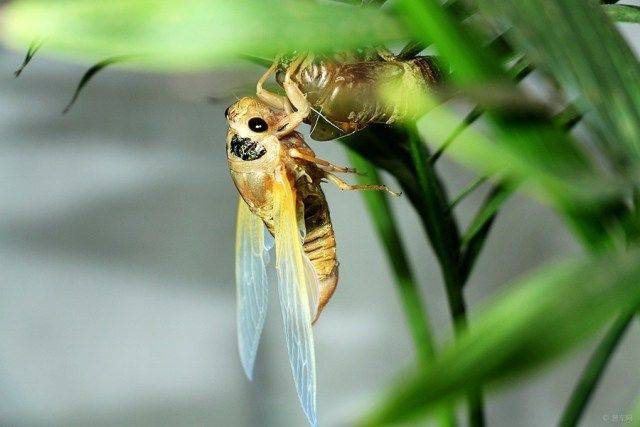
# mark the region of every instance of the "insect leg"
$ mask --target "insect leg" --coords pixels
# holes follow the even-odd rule
[[[307,100],[305,95],[292,78],[292,75],[299,69],[302,64],[311,60],[310,56],[301,55],[293,62],[286,72],[283,84],[288,100],[292,104],[296,111],[286,116],[282,121],[283,124],[280,131],[277,134],[278,137],[288,134],[299,126],[302,122],[312,111],[312,107]]]
[[[335,165],[327,161],[308,154],[306,154],[294,148],[289,150],[289,155],[294,158],[300,159],[308,162],[316,164],[319,168],[327,172],[333,172],[350,173],[359,174],[356,170],[352,168],[340,166]]]
[[[357,184],[350,184],[344,181],[338,177],[329,172],[325,172],[325,178],[331,182],[335,185],[341,190],[376,190],[385,191],[389,193],[394,196],[400,196],[401,193],[395,192],[390,189],[384,185]]]
[[[262,76],[258,81],[256,85],[256,93],[258,98],[276,109],[285,110],[288,114],[293,110],[287,97],[285,96],[274,93],[267,90],[263,87],[265,83],[275,71],[280,61],[280,57],[276,57],[272,65]]]

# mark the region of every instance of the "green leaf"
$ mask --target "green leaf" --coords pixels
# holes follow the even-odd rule
[[[425,228],[435,252],[442,271],[448,303],[456,328],[456,335],[466,326],[467,320],[466,309],[463,292],[464,280],[461,276],[459,268],[460,260],[460,238],[458,229],[445,188],[438,176],[435,169],[435,165],[429,162],[429,154],[415,127],[408,127],[409,138],[409,147],[419,186],[421,191],[423,204],[416,207],[425,220]],[[480,426],[484,425],[483,399],[481,389],[470,391],[467,397],[468,404],[469,426]]]
[[[634,249],[622,254],[607,253],[596,258],[564,263],[542,270],[517,284],[508,287],[509,291],[485,309],[470,325],[469,329],[453,344],[443,351],[426,373],[416,373],[394,388],[387,398],[361,424],[365,426],[377,426],[406,420],[423,413],[440,400],[462,395],[466,391],[475,387],[498,384],[555,359],[572,349],[597,332],[620,311],[627,311],[640,306],[640,250]]]
[[[598,2],[593,0],[480,0],[481,9],[501,24],[505,19],[514,26],[507,36],[539,66],[559,81],[564,89],[583,113],[589,112],[584,119],[597,133],[599,145],[621,171],[631,162],[636,164],[640,159],[640,66],[631,49],[619,33]]]
[[[499,210],[505,202],[513,193],[518,185],[518,183],[506,179],[494,185],[490,192],[467,228],[462,239],[462,255],[460,261],[460,269],[464,282],[466,283],[474,265],[483,247],[489,232]]]
[[[489,179],[485,175],[477,178],[465,187],[451,202],[447,210],[452,210],[471,194],[473,193]]]
[[[610,18],[614,20],[619,22],[640,23],[640,7],[631,5],[603,5],[604,10]]]
[[[82,91],[85,87],[99,72],[108,67],[114,64],[120,63],[133,59],[130,57],[116,57],[114,58],[109,58],[99,62],[100,63],[95,64],[88,69],[82,77],[75,90],[70,101],[64,109],[63,114],[68,113],[78,99]]]
[[[458,320],[465,315],[463,296],[460,290],[462,286],[457,270],[459,258],[459,249],[460,237],[456,222],[452,212],[448,209],[449,201],[444,187],[436,173],[433,165],[429,163],[429,153],[415,130],[411,130],[409,140],[411,155],[422,197],[423,203],[418,208],[426,218],[425,227],[441,267],[446,287],[448,300],[453,319]]]
[[[22,63],[19,67],[14,73],[14,77],[18,78],[29,64],[42,45],[42,40],[33,40],[29,46],[26,54]]]
[[[368,160],[392,174],[399,182],[418,214],[443,271],[449,292],[452,313],[455,318],[464,311],[462,295],[452,295],[459,286],[456,271],[458,257],[457,248],[459,241],[459,232],[451,212],[447,212],[448,200],[445,190],[432,165],[428,165],[428,155],[426,149],[416,137],[415,132],[408,132],[403,128],[375,125],[364,131],[342,139],[346,146]],[[406,148],[407,143],[411,149]]]
[[[1,39],[10,46],[21,49],[37,38],[45,38],[42,53],[58,53],[75,58],[94,62],[108,57],[137,56],[139,61],[131,64],[146,68],[187,70],[208,67],[237,58],[241,54],[263,57],[273,57],[276,53],[299,50],[347,49],[360,45],[396,41],[405,37],[404,31],[392,18],[374,7],[356,7],[335,3],[323,3],[288,0],[183,0],[179,1],[157,0],[112,0],[106,1],[84,0],[17,0],[11,2],[2,9]]]
[[[392,270],[398,287],[419,356],[422,365],[427,366],[435,353],[433,340],[429,331],[428,320],[423,308],[422,302],[414,276],[399,233],[394,215],[389,204],[387,195],[380,191],[361,191],[362,196],[367,206],[376,230],[391,263]],[[375,167],[361,156],[350,150],[348,156],[353,167],[364,175],[358,176],[361,184],[381,184],[380,178]]]
[[[570,156],[546,155],[545,145],[537,147],[533,141],[528,146],[524,145],[529,138],[524,135],[502,134],[491,140],[474,129],[467,129],[458,136],[455,143],[447,147],[447,154],[457,160],[475,169],[481,174],[490,176],[501,173],[517,181],[524,181],[523,190],[550,204],[563,215],[574,233],[590,250],[601,250],[615,247],[621,234],[617,232],[625,227],[629,220],[628,209],[622,197],[626,184],[623,180],[608,177],[579,162]],[[430,112],[420,124],[425,140],[437,150],[459,123],[455,116],[443,107]],[[528,136],[535,137],[532,133],[534,126],[527,130]]]
[[[519,183],[512,182],[511,180],[505,180],[496,184],[468,226],[462,238],[462,245],[467,246],[472,239],[474,239],[477,234],[495,215],[503,204],[511,195]]]
[[[427,369],[432,362],[435,355],[435,349],[431,331],[420,292],[403,245],[393,212],[389,204],[387,195],[379,191],[362,191],[362,195],[371,217],[380,240],[390,261],[406,318],[415,344],[421,369]],[[375,167],[362,157],[353,151],[349,150],[348,155],[351,164],[362,174],[359,178],[361,184],[382,184],[379,175]],[[439,411],[440,424],[444,426],[455,425],[455,417],[452,406],[446,403]]]
[[[537,192],[553,201],[556,207],[564,213],[573,229],[585,243],[595,250],[613,246],[609,222],[618,220],[606,216],[591,204],[583,202],[595,194],[601,196],[606,192],[610,196],[623,190],[626,183],[614,182],[603,174],[580,146],[553,123],[550,114],[527,114],[480,105],[487,110],[487,120],[495,132],[492,142],[486,140],[479,144],[474,138],[467,139],[467,144],[460,144],[465,138],[464,132],[451,148],[466,156],[466,160],[484,168],[483,174],[495,172],[506,168],[506,174],[531,180]],[[469,87],[485,85],[496,85],[514,94],[520,93],[522,98],[526,97],[525,93],[519,90],[500,66],[493,52],[482,47],[481,42],[471,33],[462,29],[454,19],[448,15],[437,0],[399,0],[397,10],[416,40],[428,42],[432,41],[439,53],[453,68],[453,81],[459,85]],[[453,120],[439,109],[428,114],[427,125],[440,131],[440,140],[445,140],[447,131],[443,134],[442,129],[456,129],[452,124]],[[431,101],[431,109],[438,105]],[[431,137],[431,132],[425,132],[425,136]]]
[[[572,394],[559,422],[559,427],[571,427],[576,426],[607,365],[608,362],[636,314],[637,307],[631,307],[630,309],[620,314],[615,320],[599,344],[591,357]]]
[[[462,254],[460,264],[461,275],[466,283],[474,265],[485,243],[492,225],[496,218],[499,210],[522,182],[517,182],[512,179],[503,179],[494,185],[469,225],[462,238]],[[577,114],[573,106],[571,104],[553,118],[559,127],[566,130],[570,129],[581,119],[581,115]]]
[[[546,143],[539,141],[528,141],[535,138],[533,132],[537,126],[533,123],[532,127],[520,129],[524,133],[516,134],[502,133],[491,139],[472,128],[459,132],[460,123],[456,115],[443,107],[431,110],[419,124],[421,133],[426,141],[438,152],[445,143],[448,155],[473,168],[483,175],[490,175],[501,173],[519,179],[529,179],[535,193],[544,199],[580,203],[606,199],[620,193],[622,184],[605,177],[578,156],[574,156],[571,149],[560,146],[561,142],[554,138]],[[456,134],[456,143],[449,144],[451,132]],[[564,139],[564,135],[557,138]]]

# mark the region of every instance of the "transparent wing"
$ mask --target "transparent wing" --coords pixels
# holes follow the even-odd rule
[[[319,298],[319,279],[311,261],[309,259],[306,254],[303,253],[303,260],[305,276],[305,281],[307,293],[307,297],[309,302],[309,307],[313,324],[318,314]]]
[[[252,380],[253,368],[262,330],[264,325],[268,304],[268,285],[266,267],[269,260],[268,253],[268,242],[265,238],[265,228],[261,219],[252,213],[244,201],[240,197],[238,209],[236,243],[236,267],[237,307],[237,326],[239,353],[244,370],[248,378]]]
[[[270,250],[274,247],[275,243],[274,237],[271,234],[265,226],[264,229],[264,246],[266,251]]]
[[[296,219],[296,207],[294,191],[285,176],[277,175],[274,189],[275,215],[274,228],[276,252],[276,263],[278,274],[278,286],[286,340],[287,348],[296,387],[303,409],[311,425],[317,426],[316,409],[316,378],[314,345],[312,329],[312,319],[315,315],[317,295],[318,280],[305,269],[305,258]],[[316,289],[315,296],[310,294],[309,288]],[[313,285],[308,280],[317,280]]]

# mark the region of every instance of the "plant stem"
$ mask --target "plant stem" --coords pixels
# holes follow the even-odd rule
[[[586,407],[592,394],[600,379],[606,367],[609,360],[636,313],[638,307],[634,307],[627,312],[623,312],[617,317],[589,360],[580,378],[578,383],[573,391],[569,401],[563,412],[561,419],[559,423],[559,427],[569,427],[576,426]]]
[[[427,318],[422,306],[422,299],[419,293],[407,256],[400,238],[395,219],[388,202],[387,197],[384,193],[376,191],[364,191],[362,195],[370,213],[377,233],[390,261],[406,316],[422,366],[427,366],[435,354],[434,346]],[[364,174],[358,178],[363,183],[371,183],[378,184],[380,180],[376,168],[366,160],[352,151],[348,151],[350,162],[357,170]]]
[[[467,326],[466,308],[463,293],[464,281],[460,273],[460,249],[461,243],[456,222],[444,189],[436,173],[433,165],[428,161],[429,157],[426,147],[418,135],[417,131],[414,127],[409,132],[410,151],[425,203],[418,207],[427,220],[426,225],[428,234],[442,270],[448,303],[454,322],[456,336]],[[469,411],[469,424],[476,427],[484,425],[483,400],[481,390],[472,390],[467,396]]]
[[[384,193],[376,191],[367,191],[362,194],[371,216],[378,235],[390,261],[408,325],[412,335],[418,356],[419,364],[423,369],[430,366],[435,356],[434,341],[430,329],[427,315],[424,310],[422,299],[402,243],[393,213],[389,205],[387,197]],[[359,182],[381,184],[377,170],[372,164],[353,151],[348,150],[348,154],[351,164],[365,175],[359,177]],[[452,406],[445,405],[439,413],[441,425],[446,426],[455,426],[455,415]]]
[[[449,306],[454,320],[457,333],[466,326],[467,321],[463,290],[477,256],[480,252],[495,217],[494,212],[468,247],[463,251],[452,210],[459,199],[449,204],[444,190],[441,186],[434,169],[434,164],[446,149],[465,129],[479,118],[484,111],[477,105],[464,119],[435,153],[429,158],[426,148],[415,131],[410,135],[410,150],[420,186],[426,202],[427,231],[441,266],[443,274]],[[483,399],[481,390],[472,390],[468,396],[469,424],[475,427],[484,426]],[[516,81],[523,80],[533,69],[526,60],[521,59],[514,67],[513,77]],[[455,250],[452,249],[450,239],[443,238],[440,231],[447,228],[448,223],[455,232],[450,235],[457,237],[454,241]],[[434,224],[434,232],[429,233],[428,224]]]
[[[424,199],[423,205],[419,207],[427,219],[427,232],[437,257],[441,266],[452,316],[455,321],[465,322],[464,318],[466,311],[461,294],[458,290],[459,281],[457,269],[459,257],[459,249],[460,239],[455,220],[448,208],[449,204],[445,191],[433,168],[427,163],[428,154],[426,148],[415,131],[410,134],[410,150],[416,171],[419,185]]]

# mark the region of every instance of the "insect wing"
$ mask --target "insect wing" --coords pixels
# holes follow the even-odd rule
[[[317,298],[310,294],[308,286],[317,289],[319,283],[307,284],[308,280],[318,280],[305,271],[305,257],[297,223],[295,195],[291,184],[285,176],[278,174],[275,181],[273,194],[276,214],[274,220],[276,255],[276,262],[278,274],[278,287],[285,332],[286,343],[296,388],[304,411],[311,425],[317,426],[316,409],[316,378],[314,344],[312,329],[312,320],[315,314],[316,308],[312,299]]]
[[[269,260],[268,251],[268,243],[265,238],[265,228],[261,219],[250,211],[245,202],[240,198],[238,208],[236,243],[236,267],[237,309],[237,329],[240,358],[245,372],[248,378],[252,379],[254,363],[268,307],[268,283],[266,267]]]

